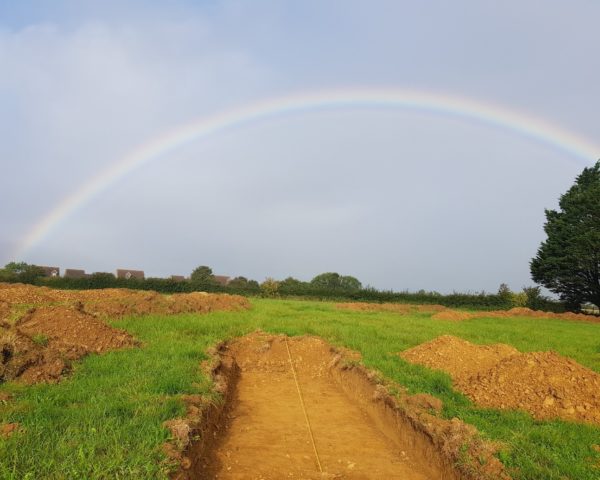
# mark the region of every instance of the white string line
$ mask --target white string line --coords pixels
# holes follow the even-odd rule
[[[290,350],[287,338],[287,336],[284,337],[288,355],[289,361],[294,378],[298,394],[304,415],[306,422],[312,445],[318,466],[320,472],[323,472],[318,452],[316,446],[311,425],[309,419],[299,384],[295,368],[293,364]]]

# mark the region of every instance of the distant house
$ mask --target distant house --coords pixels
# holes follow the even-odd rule
[[[222,286],[226,286],[230,281],[230,276],[214,275],[214,278],[216,282]]]
[[[44,272],[44,276],[49,277],[56,277],[60,276],[60,269],[59,267],[41,266],[37,266]]]
[[[64,277],[67,278],[79,279],[88,277],[89,275],[85,273],[85,270],[77,269],[66,269],[64,273]]]
[[[185,277],[181,275],[171,275],[170,279],[174,281],[181,282],[181,281],[185,281]]]
[[[143,280],[145,277],[144,271],[133,270],[121,269],[117,269],[116,274],[117,278],[122,279],[139,279]]]

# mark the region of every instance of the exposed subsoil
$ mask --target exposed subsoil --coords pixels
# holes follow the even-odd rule
[[[522,353],[511,346],[502,344],[492,345],[476,345],[456,337],[445,335],[405,351],[399,354],[408,361],[445,371],[452,377],[455,387],[479,405],[492,408],[525,410],[538,419],[557,418],[600,425],[600,375],[570,359],[553,352],[540,352]]]
[[[220,347],[212,365],[213,377],[225,401],[219,405],[197,398],[188,400],[188,418],[166,422],[176,440],[165,448],[172,458],[178,459],[182,467],[173,477],[177,479],[307,479],[397,479],[412,480],[509,478],[493,454],[496,448],[481,441],[474,428],[455,419],[447,420],[437,417],[442,402],[426,395],[392,397],[374,373],[359,365],[359,355],[334,349],[319,338],[274,336],[257,332]]]
[[[434,314],[431,318],[437,320],[460,321],[467,320],[472,318],[475,316],[472,314],[467,312],[448,309],[447,310],[441,311]]]
[[[596,315],[577,313],[570,312],[560,313],[538,311],[523,307],[516,307],[505,311],[495,311],[478,314],[478,316],[482,316],[496,318],[516,317],[521,316],[536,318],[552,318],[573,321],[580,321],[592,323],[600,323],[600,317]]]
[[[126,289],[78,290],[59,290],[29,285],[0,283],[0,382],[15,379],[28,383],[59,381],[70,370],[72,362],[90,353],[103,353],[110,350],[138,345],[136,341],[126,332],[107,325],[103,319],[145,314],[206,313],[218,310],[228,310],[235,311],[249,308],[249,302],[244,297],[200,292],[185,294],[164,295],[149,291],[138,291]]]
[[[344,310],[348,310],[366,312],[391,312],[403,314],[407,314],[411,312],[414,306],[409,304],[382,303],[380,304],[376,303],[354,302],[349,302],[347,303],[340,303],[336,304],[336,308]]]
[[[571,321],[580,321],[592,323],[600,323],[600,316],[570,312],[558,313],[533,310],[526,307],[517,307],[506,310],[468,312],[451,309],[442,305],[429,304],[416,305],[410,304],[388,303],[347,302],[335,304],[337,309],[367,312],[391,312],[400,314],[421,313],[428,313],[432,314],[432,319],[440,320],[459,321],[477,318],[510,318],[519,317],[542,318],[552,318]]]
[[[137,345],[137,343],[127,332],[110,327],[93,316],[73,308],[61,306],[33,308],[13,325],[0,328],[0,348],[2,352],[0,367],[0,380],[5,381],[18,378],[24,383],[53,382],[57,381],[65,374],[70,371],[72,362],[90,353],[103,353],[109,350]]]
[[[246,298],[238,295],[218,294],[210,294],[203,292],[197,292],[167,295],[162,294],[152,291],[144,291],[125,289],[69,290],[63,290],[20,284],[0,284],[0,316],[4,310],[13,311],[19,306],[64,305],[70,306],[77,305],[79,309],[88,313],[114,318],[130,315],[151,314],[171,314],[193,312],[203,313],[219,310],[235,311],[247,309],[250,305]],[[1,303],[6,303],[9,307],[3,307]]]
[[[401,314],[420,313],[426,313],[433,314],[448,310],[448,308],[442,305],[432,304],[421,304],[417,305],[413,304],[393,303],[379,303],[357,302],[345,302],[343,303],[337,303],[336,308],[343,310],[359,311],[364,312],[389,312]]]

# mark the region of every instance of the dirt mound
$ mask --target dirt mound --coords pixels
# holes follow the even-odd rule
[[[503,359],[519,353],[517,349],[505,344],[485,345],[476,345],[454,336],[445,335],[402,352],[399,356],[412,363],[417,363],[433,369],[438,369],[446,371],[455,379],[468,379],[482,371],[486,371]]]
[[[192,313],[192,312],[205,313],[215,311],[238,311],[250,308],[250,303],[245,297],[225,294],[209,294],[202,292],[197,292],[165,295],[152,291],[142,291],[126,289],[68,290],[56,290],[45,287],[19,284],[0,284],[0,302],[6,303],[9,307],[4,307],[0,304],[0,316],[4,308],[10,311],[12,307],[23,305],[29,306],[60,305],[73,306],[82,311],[109,318],[118,318],[129,315]]]
[[[390,312],[402,314],[406,314],[411,312],[413,306],[409,304],[385,303],[377,304],[379,303],[353,302],[349,302],[345,303],[340,303],[336,304],[336,308],[346,310],[366,312]]]
[[[560,313],[548,312],[533,310],[526,307],[517,307],[507,310],[494,311],[484,312],[478,312],[474,315],[478,317],[499,318],[519,317],[542,318],[552,318],[571,321],[580,321],[594,323],[600,323],[600,317],[593,315],[583,314],[570,312]]]
[[[186,313],[193,312],[206,313],[216,311],[242,311],[250,308],[250,303],[247,298],[238,295],[220,294],[208,294],[204,292],[193,292],[171,295],[168,299],[171,303],[169,313]]]
[[[109,350],[132,345],[132,338],[127,332],[110,327],[90,314],[72,308],[59,306],[57,307],[40,307],[33,310],[19,320],[17,324],[18,331],[34,339],[42,337],[47,339],[47,342],[66,353],[70,350],[78,350],[82,349],[88,352],[102,353]]]
[[[0,301],[3,301],[9,304],[32,305],[45,304],[60,301],[60,294],[57,295],[58,290],[53,290],[46,287],[38,287],[30,285],[20,284],[12,284],[0,283]]]
[[[502,344],[485,346],[477,345],[452,336],[443,336],[400,353],[401,357],[410,362],[445,371],[451,375],[455,387],[479,405],[492,408],[525,410],[538,419],[560,418],[582,422],[600,424],[600,375],[570,359],[551,352],[520,353],[511,346]]]
[[[467,312],[466,312],[447,309],[434,314],[431,318],[436,320],[459,321],[467,320],[473,318],[473,315]]]
[[[600,375],[570,359],[559,355],[554,352],[534,352],[517,355],[504,359],[486,372],[478,376],[477,381],[473,382],[469,380],[457,381],[457,387],[467,393],[474,401],[484,406],[497,407],[499,402],[502,408],[524,409],[537,418],[554,418],[559,417],[569,420],[600,424]]]
[[[446,479],[507,479],[501,463],[493,456],[494,448],[480,439],[474,428],[455,419],[446,421],[435,414],[442,407],[439,400],[425,395],[411,396],[401,393],[399,398],[389,394],[386,386],[376,380],[379,376],[358,364],[359,354],[336,350],[320,339],[313,337],[287,337],[255,333],[221,346],[213,359],[211,369],[217,390],[224,396],[225,402],[219,406],[202,398],[188,399],[188,417],[167,422],[173,438],[164,450],[182,466],[174,477],[178,480],[197,478],[230,480],[252,478],[274,480],[284,478],[321,479],[328,478],[361,479],[402,478],[407,480]]]
[[[41,381],[56,381],[71,368],[71,362],[91,353],[102,353],[109,350],[136,345],[135,341],[127,332],[112,328],[88,314],[68,307],[40,307],[31,310],[19,320],[14,328],[4,329],[0,341],[3,354],[0,369],[0,379],[5,381],[17,378],[26,383],[33,383]]]
[[[416,309],[418,313],[436,313],[448,310],[448,307],[442,305],[434,304],[421,304],[423,305],[418,305],[417,304]]]
[[[0,382],[17,378],[28,383],[43,381],[57,381],[70,370],[71,362],[90,353],[101,353],[114,349],[135,345],[133,338],[125,332],[113,328],[102,322],[101,318],[118,318],[128,315],[185,313],[190,312],[205,313],[220,310],[235,311],[250,308],[247,298],[239,296],[195,292],[187,294],[162,295],[152,291],[138,291],[126,289],[78,290],[56,290],[45,287],[17,284],[0,284]]]
[[[411,304],[385,303],[347,302],[349,303],[340,303],[336,304],[336,308],[346,310],[365,312],[389,312],[403,314],[407,314],[415,312],[418,313],[433,314],[432,319],[458,321],[473,318],[473,315],[466,312],[452,310],[442,305],[432,304],[415,305]]]

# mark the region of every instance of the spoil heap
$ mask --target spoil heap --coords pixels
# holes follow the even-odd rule
[[[538,419],[560,418],[600,425],[600,375],[570,359],[553,352],[543,352],[521,353],[511,346],[501,344],[485,346],[477,345],[452,336],[443,336],[400,353],[401,357],[410,362],[445,371],[451,375],[455,387],[479,405],[492,408],[525,410]]]
[[[18,378],[27,383],[58,381],[71,367],[71,362],[91,353],[103,353],[109,350],[133,346],[138,343],[126,332],[109,326],[102,319],[115,319],[130,315],[192,313],[206,313],[219,310],[236,311],[249,308],[250,304],[244,297],[200,292],[170,295],[162,295],[152,291],[139,291],[124,289],[82,290],[59,290],[29,285],[0,283],[0,382]]]
[[[388,303],[381,303],[350,302],[346,303],[340,303],[336,304],[336,308],[346,310],[365,312],[389,312],[402,314],[406,314],[411,312],[413,306],[408,304]]]

